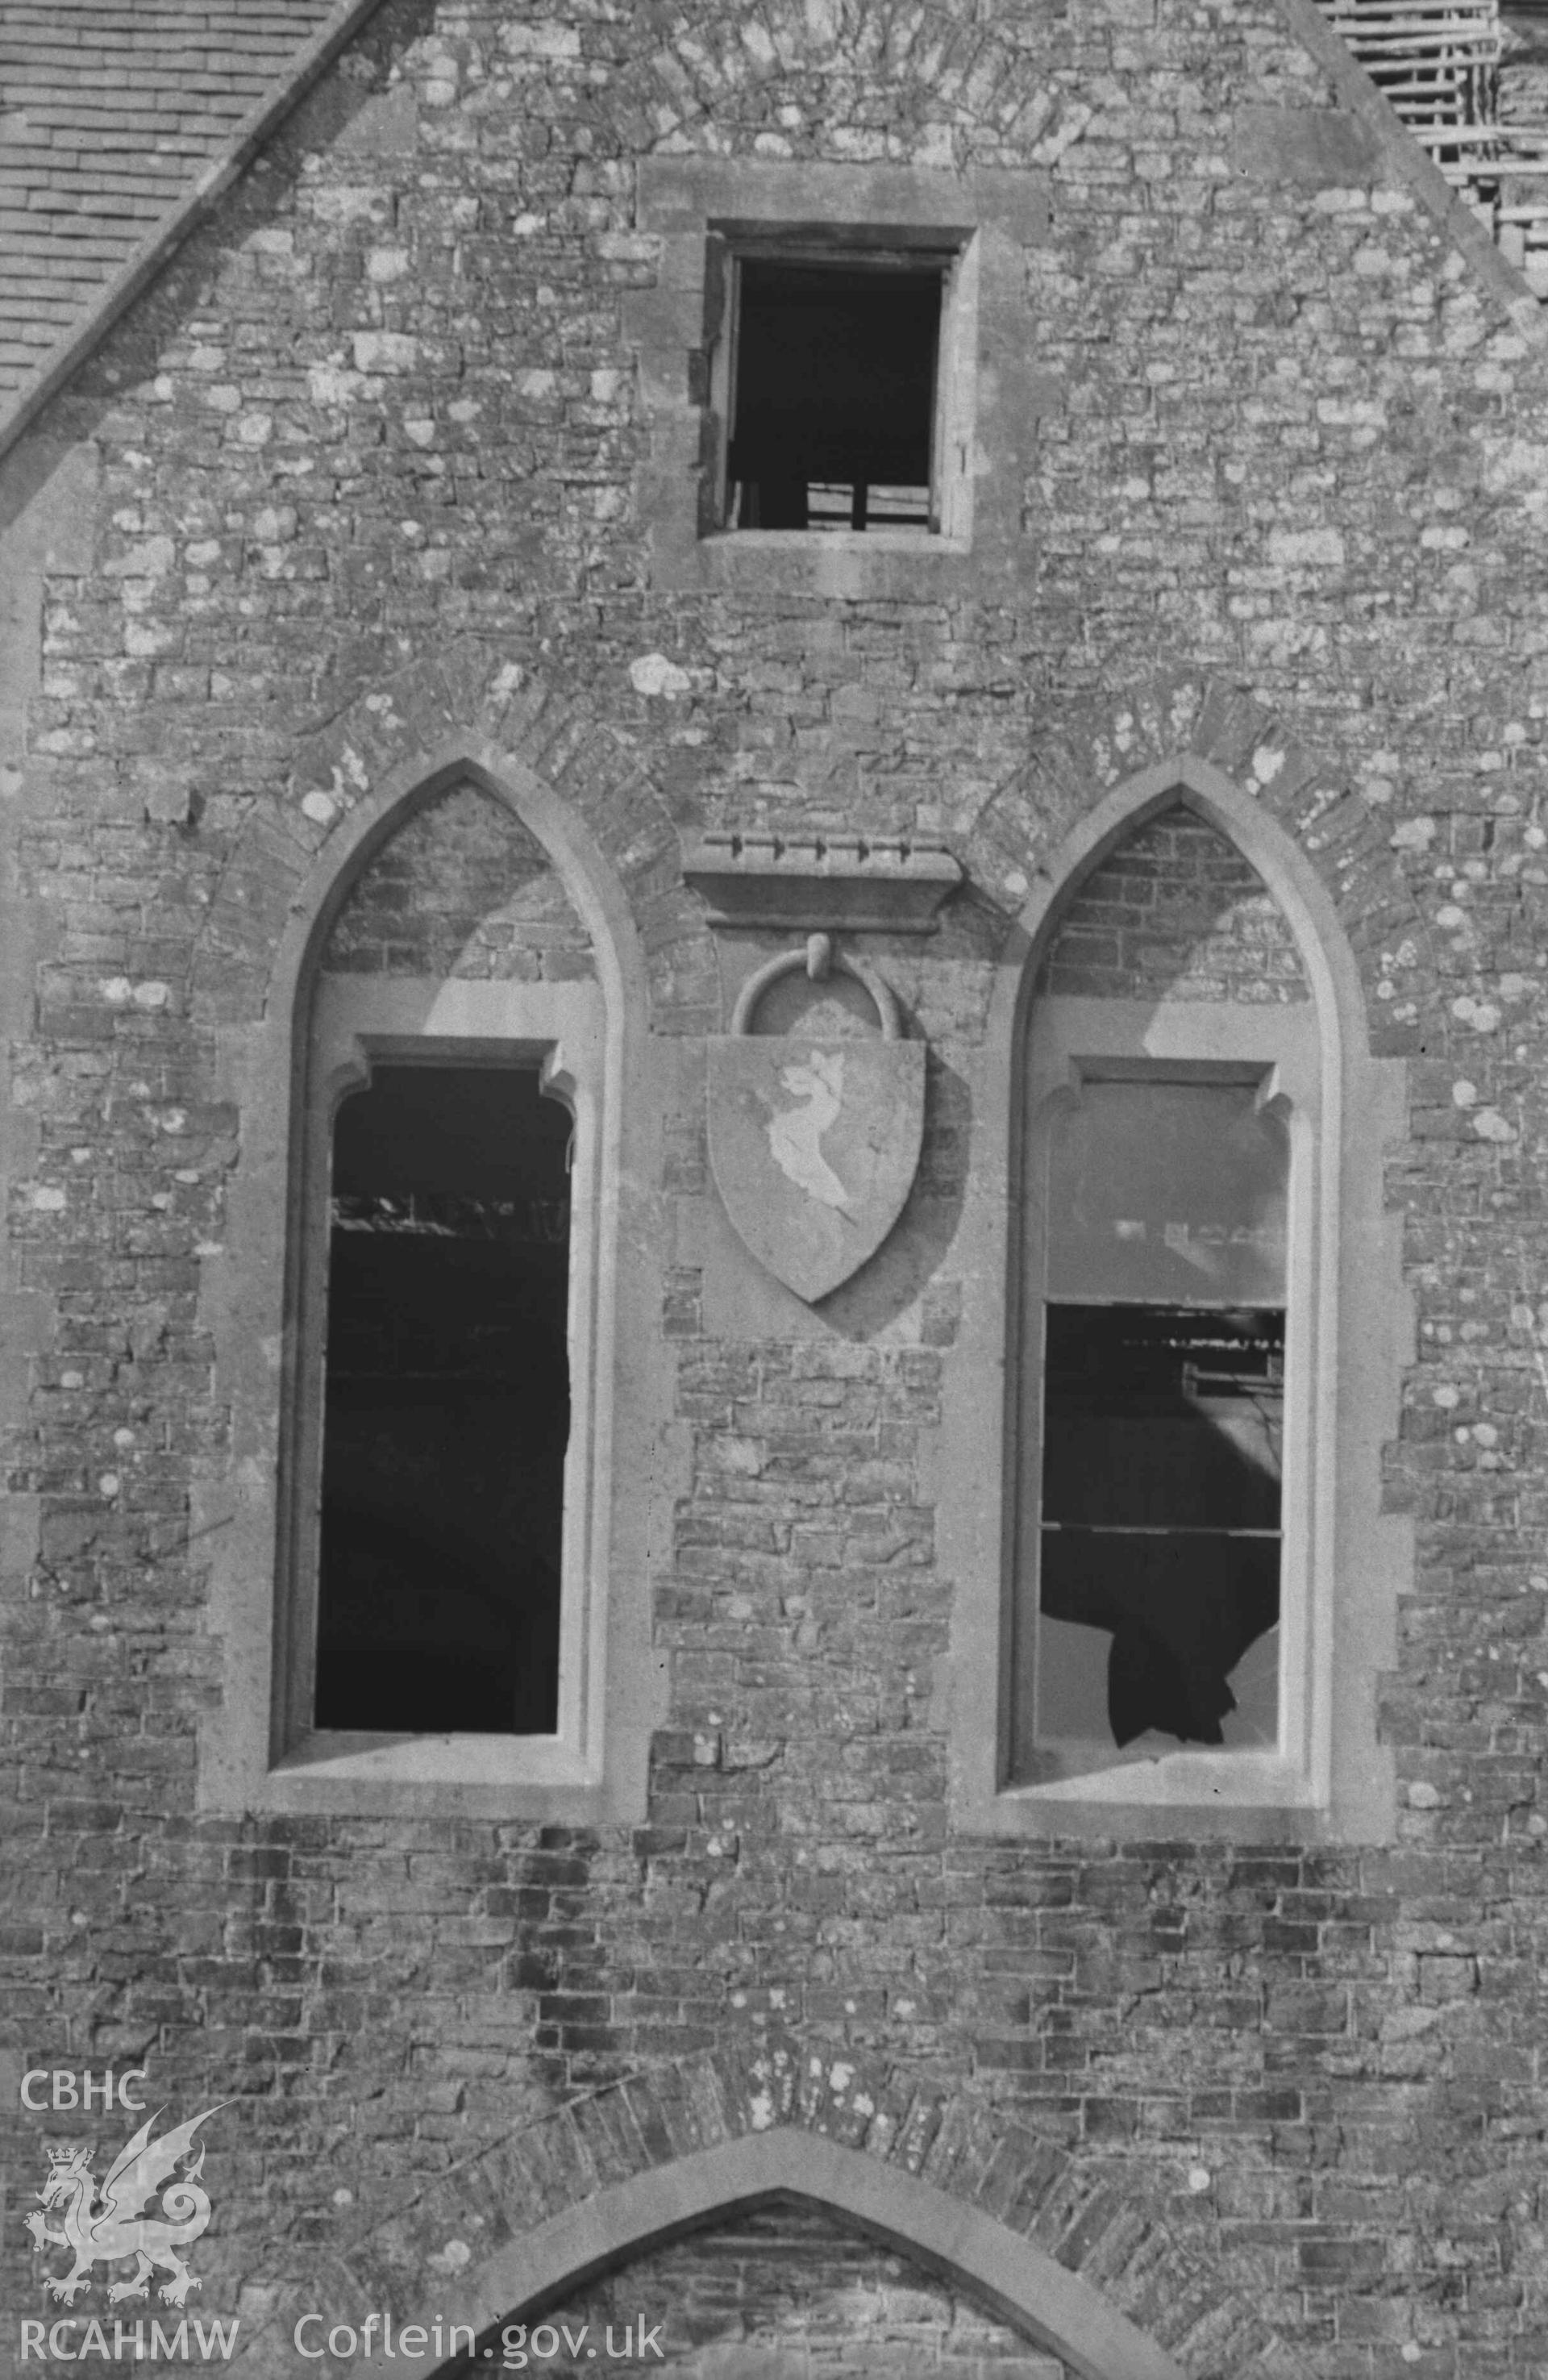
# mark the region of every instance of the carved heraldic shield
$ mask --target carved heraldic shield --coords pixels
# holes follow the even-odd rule
[[[884,1243],[903,1209],[917,1170],[924,1123],[925,1046],[902,1039],[896,1002],[889,987],[870,969],[832,952],[827,936],[813,935],[806,950],[784,953],[754,973],[740,994],[729,1033],[709,1042],[709,1150],[713,1174],[728,1216],[746,1247],[768,1270],[806,1302],[815,1304],[853,1275]],[[758,1000],[774,980],[802,969],[819,981],[831,968],[850,975],[869,991],[880,1019],[882,1038],[849,1038],[793,1032],[760,1037],[749,1031]]]

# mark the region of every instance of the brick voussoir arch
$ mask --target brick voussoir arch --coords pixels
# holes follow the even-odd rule
[[[244,2340],[236,2363],[266,2374],[291,2352],[294,2324],[305,2313],[357,2330],[368,2313],[390,2310],[395,2325],[455,2321],[479,2334],[508,2320],[532,2321],[599,2275],[712,2221],[779,2197],[815,2200],[857,2229],[961,2285],[1086,2380],[1289,2380],[1296,2371],[1253,2308],[1196,2249],[1141,2207],[1125,2166],[1079,2155],[1032,2132],[966,2085],[912,2080],[883,2062],[782,2036],[644,2071],[563,2107],[442,2176],[413,2204],[336,2248],[326,2270],[269,2300],[272,2312]]]
[[[932,164],[961,163],[974,147],[1018,148],[1017,163],[1051,163],[1091,120],[1091,108],[1049,87],[1045,56],[1034,39],[1015,24],[988,21],[929,0],[901,9],[843,9],[828,0],[774,0],[761,14],[756,46],[740,18],[719,27],[700,10],[664,11],[654,44],[642,46],[625,84],[627,104],[613,106],[633,144],[644,152],[680,146],[704,128],[722,137],[727,125],[766,129],[771,98],[790,83],[846,81],[860,88],[886,89],[893,112],[911,106],[916,117],[897,139],[891,162],[916,155],[923,128]]]
[[[367,689],[323,726],[299,731],[291,775],[276,798],[255,798],[247,808],[196,946],[191,978],[196,1007],[224,1023],[254,1019],[263,1013],[273,954],[291,908],[334,849],[358,844],[349,859],[362,865],[377,837],[351,835],[351,822],[366,804],[386,834],[404,824],[410,797],[427,799],[463,773],[498,783],[513,762],[574,814],[614,870],[650,959],[653,989],[691,1010],[700,994],[710,997],[708,952],[698,968],[668,967],[666,954],[706,939],[696,905],[681,881],[678,836],[659,795],[622,738],[522,670],[469,638],[439,656],[415,664]],[[355,870],[347,860],[337,871],[342,884]]]
[[[1045,855],[1062,846],[1092,808],[1094,797],[1158,767],[1195,759],[1227,776],[1296,843],[1324,883],[1361,970],[1368,1002],[1376,990],[1378,942],[1410,944],[1409,979],[1421,984],[1433,966],[1432,935],[1403,866],[1390,815],[1351,795],[1342,771],[1302,742],[1288,726],[1242,688],[1204,671],[1168,672],[1091,708],[1058,737],[1040,743],[1023,768],[959,827],[959,853],[974,881],[988,898],[1016,913],[1042,872]]]

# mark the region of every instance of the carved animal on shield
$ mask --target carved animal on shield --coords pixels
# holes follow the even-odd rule
[[[158,2265],[171,2277],[157,2292],[163,2301],[180,2306],[199,2282],[176,2251],[200,2237],[211,2221],[212,2203],[200,2183],[205,2148],[187,2172],[174,2180],[176,2166],[189,2152],[196,2131],[217,2109],[212,2108],[152,2142],[155,2111],[118,2155],[99,2191],[90,2169],[91,2150],[80,2144],[50,2148],[50,2172],[39,2197],[40,2208],[63,2207],[62,2228],[51,2228],[36,2208],[24,2217],[36,2251],[51,2245],[70,2249],[75,2260],[69,2274],[44,2284],[56,2301],[69,2304],[91,2285],[91,2265],[134,2256],[138,2265],[133,2277],[108,2288],[108,2301],[148,2296],[151,2277]],[[160,2191],[160,2213],[145,2212]]]
[[[820,1138],[841,1113],[844,1069],[843,1055],[812,1050],[807,1062],[782,1067],[780,1079],[785,1090],[808,1104],[773,1115],[766,1129],[774,1160],[788,1178],[808,1196],[833,1209],[847,1209],[853,1203],[848,1190],[819,1151]]]

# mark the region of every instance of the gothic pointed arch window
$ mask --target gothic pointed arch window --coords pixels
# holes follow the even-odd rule
[[[366,806],[348,848],[296,909],[244,1088],[249,1121],[232,1208],[247,1265],[239,1311],[226,1300],[215,1333],[239,1431],[273,1452],[253,1468],[252,1524],[222,1544],[215,1594],[229,1619],[224,1721],[203,1745],[200,1785],[208,1804],[362,1811],[439,1805],[568,1821],[634,1806],[644,1781],[643,1613],[610,1590],[632,1522],[614,1465],[638,1400],[620,1356],[618,1233],[628,1151],[644,1112],[622,1099],[625,1070],[642,1074],[638,962],[620,893],[584,829],[545,787],[468,765]],[[262,1353],[283,1349],[277,1415]],[[277,1147],[264,1128],[283,1107],[289,1130]]]
[[[1257,1837],[1281,1825],[1376,1839],[1391,1826],[1390,1763],[1379,1742],[1378,1695],[1409,1541],[1382,1508],[1381,1443],[1394,1433],[1407,1338],[1397,1231],[1383,1211],[1382,1143],[1402,1122],[1403,1066],[1370,1057],[1358,971],[1316,873],[1271,820],[1207,763],[1155,767],[1098,802],[1036,895],[991,1015],[992,1093],[1005,1117],[1010,1196],[974,1190],[964,1226],[980,1257],[964,1306],[961,1363],[983,1377],[996,1342],[1004,1351],[1001,1461],[994,1470],[984,1396],[969,1386],[949,1411],[939,1534],[947,1561],[965,1580],[953,1632],[953,1795],[960,1819],[993,1831],[1033,1834],[1180,1824]],[[998,1597],[974,1585],[998,1566]],[[998,1727],[979,1723],[992,1692]]]
[[[594,1202],[599,990],[589,937],[541,847],[507,808],[466,783],[441,793],[380,851],[352,885],[319,956],[311,997],[298,1305],[300,1390],[290,1436],[295,1641],[284,1682],[291,1741],[344,1757],[351,1737],[458,1735],[554,1740],[574,1670],[574,1539],[586,1414],[571,1400],[572,1235]]]
[[[1010,1776],[1013,1784],[1048,1782],[1159,1758],[1183,1747],[1274,1755],[1297,1729],[1306,1636],[1305,1532],[1298,1524],[1311,1478],[1309,1232],[1319,1158],[1319,1048],[1309,986],[1288,923],[1251,866],[1215,827],[1179,805],[1138,825],[1073,893],[1036,980],[1027,1040],[1012,1712]]]

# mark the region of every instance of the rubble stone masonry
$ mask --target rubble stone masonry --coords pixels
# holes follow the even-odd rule
[[[20,2070],[150,2067],[151,2107],[224,2106],[204,2182],[217,2207],[196,2257],[206,2311],[245,2325],[235,2370],[291,2375],[290,2325],[304,2307],[460,2317],[460,2292],[572,2204],[776,2121],[919,2178],[1037,2243],[1197,2380],[1529,2380],[1548,2374],[1548,2104],[1538,1961],[1548,1933],[1548,391],[1542,332],[1434,196],[1355,117],[1289,0],[388,0],[6,464],[5,857],[11,1044],[0,1955]],[[965,1260],[950,1231],[970,1170],[1001,1161],[974,1112],[991,991],[1040,868],[1102,794],[1192,751],[1242,787],[1316,870],[1353,953],[1376,1057],[1407,1062],[1409,1121],[1387,1153],[1414,1331],[1383,1458],[1386,1508],[1413,1530],[1392,1660],[1361,1689],[1378,1709],[1397,1803],[1384,1840],[1127,1827],[1045,1840],[988,1839],[949,1819],[945,1680],[956,1597],[934,1513]],[[619,1587],[647,1597],[663,1682],[644,1823],[590,1828],[467,1814],[283,1815],[202,1803],[198,1732],[224,1723],[209,1567],[239,1483],[200,1274],[229,1248],[225,1188],[245,1139],[272,1128],[230,1070],[307,871],[387,775],[442,766],[460,738],[516,755],[605,850],[642,939],[654,1046],[679,1059],[659,1177],[640,1184],[665,1280],[655,1350],[674,1395],[656,1417],[671,1527]],[[980,326],[1027,459],[1008,560],[879,574],[828,589],[818,573],[662,588],[648,419],[626,310],[657,275],[660,239],[639,226],[642,157],[1027,177],[1046,202],[1015,245],[1013,320]],[[926,1147],[891,1247],[815,1318],[708,1251],[714,1206],[699,1047],[756,961],[800,938],[714,934],[680,873],[680,845],[707,830],[944,841],[966,873],[935,935],[866,939],[928,1048]],[[821,2241],[763,2218],[651,2247],[638,2303],[691,2308],[683,2371],[1052,2373],[1058,2325],[1022,2340],[1002,2301],[911,2263],[884,2223],[839,2214]],[[440,790],[372,855],[333,929],[330,968],[556,981],[588,970],[587,936],[541,854],[477,791]],[[1305,991],[1289,929],[1218,839],[1174,816],[1087,880],[1057,958],[1138,853],[1179,868],[1216,924],[1172,983]],[[6,2304],[47,2310],[21,2223],[54,2139],[109,2129],[21,2113],[1,2231]],[[550,2296],[574,2320],[626,2317],[629,2270]]]

